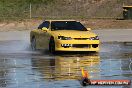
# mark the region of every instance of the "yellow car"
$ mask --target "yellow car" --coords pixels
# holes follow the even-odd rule
[[[31,46],[33,50],[40,49],[49,49],[50,52],[53,53],[57,51],[94,51],[98,52],[99,50],[99,37],[94,33],[90,31],[92,29],[88,28],[85,28],[80,22],[73,20],[47,20],[40,24],[38,28],[31,31],[30,34],[30,38]]]

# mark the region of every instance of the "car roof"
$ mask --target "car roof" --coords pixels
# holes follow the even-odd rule
[[[123,8],[132,8],[132,6],[123,6]]]
[[[51,21],[49,22],[56,21],[77,21],[75,20],[44,20],[47,21]]]

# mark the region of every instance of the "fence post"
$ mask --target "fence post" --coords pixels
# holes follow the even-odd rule
[[[29,16],[30,14],[30,20],[32,17],[32,12],[31,14],[32,10],[32,4],[30,2],[30,11]]]

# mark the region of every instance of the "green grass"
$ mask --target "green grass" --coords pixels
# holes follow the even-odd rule
[[[40,3],[47,4],[51,2],[53,2],[53,0],[0,0],[0,18],[6,19],[7,18],[29,18],[29,4],[31,3],[33,4],[36,3],[34,4],[38,3],[39,4]]]
[[[132,1],[130,0],[114,0],[108,1],[110,0],[105,0],[102,2],[101,2],[102,0],[80,0],[82,1],[74,0],[39,0],[0,0],[0,20],[11,19],[29,19],[30,15],[29,16],[29,12],[30,14],[29,9],[30,11],[29,7],[30,3],[32,4],[32,17],[35,18],[45,18],[55,19],[57,18],[62,19],[66,18],[70,19],[72,18],[76,19],[95,18],[105,18],[118,17],[122,17],[122,7],[123,3],[127,3],[128,2],[132,4]],[[91,2],[94,1],[96,2]]]

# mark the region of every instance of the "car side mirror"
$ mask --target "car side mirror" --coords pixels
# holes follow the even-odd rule
[[[87,28],[87,31],[91,31],[91,28]]]
[[[43,27],[42,30],[43,31],[47,32],[49,30],[45,27]]]

